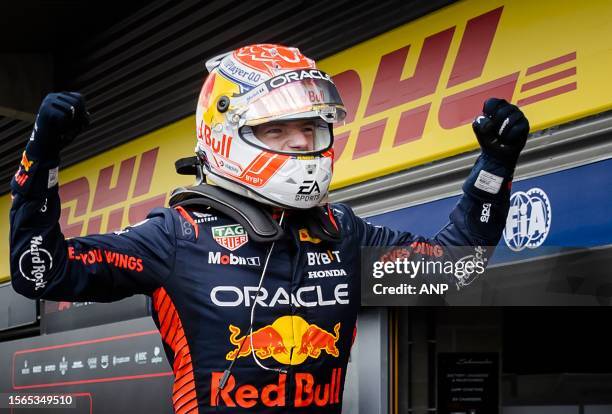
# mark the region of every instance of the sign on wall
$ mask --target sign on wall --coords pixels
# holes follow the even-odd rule
[[[481,110],[483,101],[490,96],[502,97],[522,107],[531,122],[531,130],[540,130],[612,108],[611,87],[606,78],[612,66],[612,55],[607,41],[612,35],[612,3],[601,0],[578,6],[574,1],[514,1],[462,1],[339,53],[321,62],[321,67],[334,76],[350,114],[345,124],[336,128],[336,160],[333,188],[341,187],[477,148],[469,123]]]
[[[127,412],[157,414],[172,414],[172,391],[173,373],[168,361],[157,329],[150,316],[106,325],[79,329],[0,343],[0,387],[2,391],[0,405],[7,406],[9,395],[59,395],[72,397],[73,405],[62,407],[64,400],[55,403],[51,412],[84,413],[100,413]],[[0,412],[28,413],[47,412],[39,406],[30,405],[26,408],[2,411]]]
[[[500,377],[499,354],[495,353],[439,353],[437,371],[437,414],[492,414],[499,413],[500,400],[499,396],[500,390]]]
[[[323,60],[318,65],[334,77],[350,113],[344,124],[336,126],[336,161],[332,189],[340,188],[477,148],[469,123],[489,96],[503,97],[521,106],[530,120],[532,132],[611,109],[612,85],[608,79],[612,64],[608,41],[612,36],[612,3],[602,0],[581,3],[547,0],[532,3],[526,0],[467,1],[456,3]],[[195,143],[195,123],[192,116],[59,172],[63,205],[62,227],[68,236],[110,231],[140,220],[153,207],[165,204],[170,189],[189,183],[189,179],[175,174],[173,164],[176,159],[192,154]],[[0,230],[7,234],[10,197],[0,197]],[[1,243],[0,279],[9,274],[7,238]]]

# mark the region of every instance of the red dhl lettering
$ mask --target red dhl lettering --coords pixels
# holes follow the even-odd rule
[[[129,190],[135,174],[135,181],[132,197],[138,197],[148,194],[150,191],[159,148],[155,148],[140,154],[139,170],[134,174],[137,156],[121,161],[115,186],[111,185],[115,164],[99,170],[96,187],[91,192],[90,183],[87,177],[81,177],[59,186],[60,197],[64,206],[75,202],[74,207],[64,207],[61,212],[60,223],[63,232],[66,237],[73,237],[80,236],[85,231],[90,234],[118,230],[124,225],[123,221],[124,211],[128,210],[128,223],[135,223],[142,220],[151,209],[165,204],[166,194],[158,194],[127,206],[118,206],[129,200]],[[105,229],[102,225],[103,214],[97,212],[102,209],[117,205],[117,207],[108,213],[108,220]],[[93,197],[92,208],[88,210],[92,193]],[[70,220],[71,214],[76,219]]]
[[[405,79],[401,78],[411,45],[405,46],[381,57],[373,85],[370,91],[364,116],[368,117],[416,100],[435,93],[448,55],[456,26],[425,37],[413,76]],[[451,87],[479,77],[484,68],[503,8],[500,7],[468,21],[453,67],[447,86]],[[511,101],[518,74],[512,79],[502,85],[490,85],[474,97],[476,88],[470,89],[457,105],[442,104],[439,111],[439,121],[442,128],[450,129],[469,123],[479,111],[483,100],[490,96],[502,96]],[[394,147],[420,139],[426,124],[431,104],[427,104],[409,109],[401,114],[393,143]],[[353,159],[379,152],[386,126],[387,120],[383,119],[362,126],[357,135]],[[350,70],[334,76],[334,81],[340,90],[350,113],[355,113],[361,98],[361,79],[356,71]],[[349,138],[349,134],[341,135],[335,147],[337,160],[339,159]],[[455,103],[457,94],[450,97],[450,102]],[[487,96],[481,99],[484,92]],[[346,121],[351,122],[354,118]]]
[[[448,59],[451,44],[456,30],[454,26],[425,38],[412,77],[401,79],[412,45],[406,45],[381,57],[372,87],[369,91],[362,91],[362,80],[358,71],[352,69],[337,74],[332,78],[340,92],[348,111],[346,122],[348,133],[343,127],[336,136],[334,145],[336,160],[340,160],[349,140],[356,140],[351,158],[356,159],[380,152],[385,131],[387,127],[387,117],[361,125],[358,131],[351,131],[363,92],[368,93],[363,117],[367,119],[387,110],[391,110],[435,93],[441,80],[441,75]],[[443,129],[453,129],[470,123],[476,114],[480,113],[483,101],[492,96],[512,101],[519,78],[519,72],[515,72],[465,90],[443,97],[436,117],[429,117],[431,102],[404,110],[399,116],[392,145],[396,147],[421,139],[427,122],[437,122]],[[468,20],[445,87],[450,88],[473,80],[482,76],[504,7],[502,6]],[[572,82],[565,86],[519,100],[518,105],[527,105],[577,89],[577,82]],[[530,81],[526,79],[521,92],[531,89],[532,84],[540,86],[544,83],[551,83],[560,77],[575,76],[575,68],[570,68],[561,75],[542,81]],[[575,60],[577,54],[573,52],[548,62],[528,68],[526,75],[543,65],[548,67]]]
[[[287,407],[286,392],[287,374],[279,374],[277,383],[268,384],[259,388],[251,384],[237,385],[235,377],[230,375],[224,388],[219,390],[219,382],[223,376],[223,372],[212,372],[210,403],[211,407],[219,406],[251,408],[257,405],[262,405],[268,407]],[[302,407],[317,406],[321,407],[340,403],[340,397],[342,377],[342,368],[333,368],[328,383],[316,383],[314,376],[309,373],[294,373],[295,393],[292,397],[294,407]]]
[[[125,254],[109,251],[108,250],[94,249],[80,253],[75,253],[74,247],[70,246],[68,249],[68,260],[80,261],[85,265],[92,265],[98,263],[106,263],[118,268],[139,272],[142,272],[144,268],[142,260],[143,259]]]

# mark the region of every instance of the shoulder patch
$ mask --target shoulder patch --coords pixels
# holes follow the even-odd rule
[[[189,240],[194,241],[198,239],[199,233],[199,225],[194,219],[189,212],[182,207],[178,206],[173,208],[179,213],[179,229],[177,232],[177,237],[185,240]]]

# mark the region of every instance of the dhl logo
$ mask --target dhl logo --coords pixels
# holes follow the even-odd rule
[[[298,316],[284,316],[277,319],[272,323],[240,338],[241,329],[233,325],[229,325],[230,335],[230,343],[236,347],[226,355],[226,360],[233,360],[237,358],[249,356],[253,351],[259,359],[266,359],[271,357],[281,364],[290,365],[298,365],[303,363],[308,357],[319,358],[323,352],[333,357],[338,357],[340,353],[335,343],[339,340],[340,322],[333,327],[333,334],[314,324],[310,324]]]
[[[410,44],[384,55],[380,59],[372,87],[368,92],[361,89],[364,84],[358,71],[351,69],[337,74],[332,78],[340,91],[349,113],[344,125],[337,125],[335,141],[336,161],[345,158],[360,159],[380,152],[386,128],[394,128],[386,133],[394,134],[391,146],[394,148],[409,144],[421,139],[428,123],[437,123],[441,128],[450,130],[470,123],[476,114],[480,113],[483,101],[492,96],[504,98],[509,101],[516,101],[519,106],[525,106],[563,94],[577,89],[576,66],[568,67],[568,63],[577,60],[575,51],[527,68],[520,89],[521,98],[516,100],[515,95],[521,72],[516,71],[478,85],[462,90],[461,86],[480,77],[486,65],[504,8],[502,6],[468,20],[453,62],[449,62],[449,53],[457,25],[424,38],[412,77],[402,78],[408,58],[414,47]],[[433,106],[434,96],[426,103],[417,105],[413,102],[432,95],[442,88],[446,91],[459,91],[454,93],[442,92],[441,104]],[[567,84],[542,91],[543,86],[568,78]],[[453,66],[445,83],[441,76],[447,62]],[[541,77],[541,72],[562,65],[563,70]],[[355,140],[352,154],[344,153],[348,142]],[[430,113],[434,107],[438,108],[436,116]],[[363,94],[367,94],[363,100],[365,107],[360,107]],[[537,87],[539,92],[532,93]]]
[[[152,208],[163,206],[166,200],[166,193],[157,194],[141,199],[150,193],[159,147],[131,157],[120,162],[116,181],[114,185],[111,184],[116,165],[111,165],[99,170],[96,183],[93,190],[89,179],[83,176],[61,185],[59,189],[62,205],[60,224],[65,237],[73,237],[85,234],[101,233],[121,229],[126,223],[125,216],[127,212],[127,223],[135,223],[142,220]],[[141,200],[133,202],[131,200],[137,197]],[[130,189],[133,184],[133,189],[130,197]]]

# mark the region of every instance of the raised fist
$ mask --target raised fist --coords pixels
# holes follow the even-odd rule
[[[11,189],[13,193],[42,195],[48,189],[56,186],[58,182],[58,170],[60,159],[60,149],[69,144],[89,123],[89,115],[86,109],[84,99],[79,93],[72,92],[48,93],[41,105],[32,132],[22,156],[18,171],[11,181]]]
[[[41,158],[48,156],[55,156],[59,154],[59,150],[67,145],[85,128],[89,125],[89,115],[86,108],[84,99],[81,94],[74,92],[62,92],[60,93],[51,93],[46,96],[40,107],[33,131],[28,144],[28,153],[32,153]]]
[[[519,157],[520,153],[525,146],[530,127],[527,119],[517,106],[509,103],[503,99],[490,98],[483,104],[483,115],[476,117],[472,125],[475,134],[484,153],[494,158],[505,165],[514,168]]]

